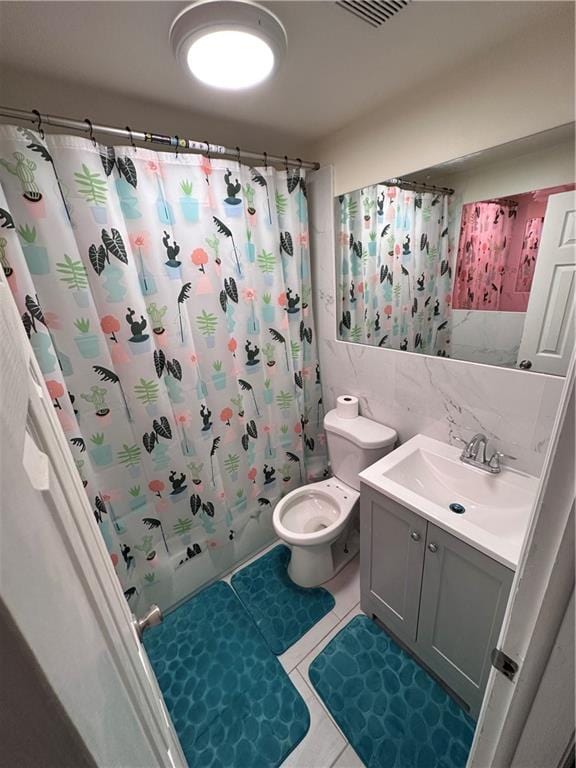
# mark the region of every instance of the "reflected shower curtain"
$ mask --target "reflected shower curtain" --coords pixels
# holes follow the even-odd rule
[[[384,185],[375,185],[342,196],[338,199],[336,217],[340,227],[337,245],[338,275],[338,294],[340,305],[339,337],[345,340],[401,350],[416,351],[445,356],[449,353],[451,309],[451,269],[449,261],[448,228],[448,197],[438,194],[414,192]]]
[[[529,218],[526,223],[518,265],[515,289],[518,292],[523,292],[528,293],[531,289],[543,226],[544,221],[543,217]]]
[[[28,129],[0,127],[0,257],[41,370],[120,580],[132,604],[171,603],[175,571],[186,569],[182,581],[189,592],[272,538],[271,515],[276,500],[299,484],[321,477],[326,469],[320,383],[311,302],[305,176],[300,170],[251,169],[234,162],[123,147],[112,148],[69,136],[43,138]]]
[[[462,213],[454,291],[454,308],[465,309],[499,310],[503,281],[507,267],[508,254],[513,226],[517,211],[517,204],[503,206],[500,202],[477,202],[466,204],[462,208]]]

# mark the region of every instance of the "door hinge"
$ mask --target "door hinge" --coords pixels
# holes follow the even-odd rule
[[[519,668],[518,664],[500,649],[494,648],[491,653],[491,660],[492,666],[510,680],[513,680]]]

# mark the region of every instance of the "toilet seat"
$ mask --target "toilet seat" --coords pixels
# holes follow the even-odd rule
[[[276,505],[273,515],[273,525],[278,536],[289,544],[302,546],[323,544],[336,538],[345,526],[355,505],[359,498],[359,493],[335,478],[303,486],[289,493]]]

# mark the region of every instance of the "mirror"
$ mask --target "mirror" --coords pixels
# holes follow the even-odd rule
[[[574,341],[574,319],[576,276],[576,201],[574,171],[574,123],[397,178],[389,179],[335,198],[337,298],[339,307],[337,336],[341,340],[381,347],[565,376]]]

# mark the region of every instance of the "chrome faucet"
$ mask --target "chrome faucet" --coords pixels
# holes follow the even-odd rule
[[[462,462],[486,471],[492,474],[496,474],[501,472],[501,459],[506,455],[496,450],[488,460],[487,457],[487,438],[483,433],[478,433],[468,442],[458,437],[455,438],[464,444],[464,448],[460,457]]]
[[[483,433],[477,433],[469,442],[463,452],[463,459],[471,459],[484,465],[486,462],[486,455],[487,439]]]

